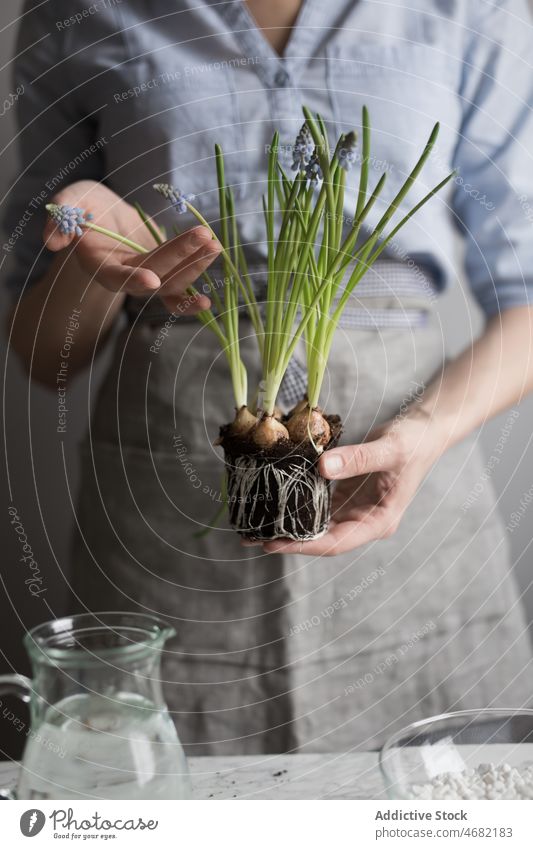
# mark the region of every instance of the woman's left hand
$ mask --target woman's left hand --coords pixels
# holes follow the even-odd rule
[[[319,469],[324,477],[337,482],[333,495],[332,518],[328,532],[317,540],[301,543],[280,539],[264,544],[264,550],[269,553],[280,552],[330,556],[349,551],[372,541],[390,537],[397,529],[404,513],[422,481],[440,453],[439,446],[440,442],[436,436],[429,416],[419,409],[415,409],[402,418],[398,418],[374,431],[364,443],[336,448],[324,453],[320,460]]]

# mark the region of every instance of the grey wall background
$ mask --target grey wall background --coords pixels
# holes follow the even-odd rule
[[[78,487],[77,443],[88,425],[87,395],[88,379],[83,377],[69,386],[69,404],[68,432],[62,449],[57,432],[57,399],[51,392],[32,384],[7,347],[5,317],[10,307],[10,301],[0,284],[0,341],[2,372],[4,376],[5,432],[2,454],[2,485],[0,571],[3,586],[0,590],[0,674],[15,670],[27,674],[30,669],[21,643],[25,630],[43,621],[68,614],[67,580],[73,565],[69,558],[69,539],[74,516],[69,493],[75,494]],[[9,4],[0,4],[0,105],[12,90],[10,59],[13,52],[19,14],[23,0],[10,0]],[[0,120],[0,207],[4,205],[6,192],[17,173],[14,110],[9,110]],[[32,597],[24,582],[28,575],[20,561],[21,547],[9,521],[8,508],[11,503],[15,505],[42,576],[42,586],[47,590],[40,597]],[[4,705],[0,707],[0,759],[19,756],[24,742],[24,730],[18,733],[3,715],[3,706],[15,710],[18,716],[24,715],[19,702],[2,696]],[[105,351],[91,377],[97,387],[105,362]],[[7,264],[5,252],[0,250],[0,276],[4,274]]]
[[[67,613],[66,578],[75,564],[69,562],[69,532],[74,518],[69,495],[77,490],[77,443],[88,424],[87,393],[88,381],[83,377],[69,387],[69,427],[63,455],[57,436],[57,402],[53,394],[30,383],[11,353],[7,359],[3,399],[5,404],[5,434],[11,492],[6,479],[2,501],[2,520],[1,571],[4,587],[0,601],[0,672],[28,670],[20,641],[25,629],[44,620]],[[533,494],[533,447],[532,442],[533,402],[531,398],[521,404],[508,437],[503,433],[509,415],[505,414],[483,427],[480,436],[489,463],[498,445],[504,444],[490,478],[499,495],[500,509],[507,523],[512,513],[520,509],[520,502],[529,491]],[[464,288],[451,292],[441,299],[439,310],[451,354],[462,349],[482,327],[479,313]],[[533,590],[530,586],[533,574],[533,504],[509,537],[513,561],[529,615],[533,621]],[[7,510],[12,500],[15,504],[42,574],[46,591],[38,598],[31,597],[24,582],[25,575],[20,566],[20,545],[10,525]],[[0,75],[0,103],[12,89],[9,64],[21,0],[0,5],[0,55],[3,59]],[[0,199],[2,203],[16,168],[12,109],[0,119]],[[22,735],[13,730],[0,714],[0,758],[17,756],[23,742]],[[2,366],[6,364],[5,321],[1,323]],[[93,394],[104,364],[100,362],[99,367],[92,376]],[[8,307],[8,300],[2,290],[0,307],[4,316]],[[0,274],[4,273],[6,256],[0,251]],[[2,450],[2,465],[6,455]]]

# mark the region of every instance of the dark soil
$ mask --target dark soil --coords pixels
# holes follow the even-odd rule
[[[235,456],[240,456],[244,454],[257,457],[266,461],[271,462],[294,455],[304,456],[311,461],[316,462],[320,456],[312,444],[308,441],[297,444],[287,439],[280,440],[267,450],[259,448],[247,434],[237,436],[231,435],[231,424],[221,426],[219,443],[223,446],[226,455]],[[329,442],[323,449],[328,451],[337,444],[342,432],[342,423],[339,415],[325,415],[324,417],[329,423],[331,431],[331,437]],[[282,423],[286,423],[287,417],[283,417]]]
[[[282,537],[298,540],[314,539],[326,531],[329,523],[331,506],[330,485],[319,473],[317,464],[320,456],[310,442],[298,444],[283,439],[267,450],[258,448],[248,436],[232,436],[228,426],[224,426],[220,431],[221,441],[225,453],[230,523],[244,539],[264,541]],[[329,450],[337,444],[342,431],[342,424],[339,416],[326,416],[333,435],[324,450]]]

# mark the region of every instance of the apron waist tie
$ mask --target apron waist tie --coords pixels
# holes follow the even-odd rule
[[[437,293],[435,274],[430,267],[397,260],[383,259],[375,262],[353,292],[339,322],[340,328],[373,330],[384,329],[403,329],[410,330],[424,326]],[[279,399],[283,406],[289,408],[295,405],[305,394],[307,383],[306,365],[293,355],[280,389]],[[139,321],[156,325],[165,323],[170,315],[156,296],[146,299],[128,297],[125,302],[125,309],[129,322],[133,324]],[[266,289],[265,266],[261,265],[249,269],[259,303],[263,302]],[[223,270],[217,262],[209,270],[214,283],[223,279]],[[176,319],[175,323],[197,321],[193,316],[184,316]]]

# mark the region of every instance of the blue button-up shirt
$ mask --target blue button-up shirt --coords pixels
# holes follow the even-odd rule
[[[412,204],[454,167],[458,177],[413,219],[391,246],[390,255],[431,265],[442,288],[455,278],[453,230],[457,224],[465,237],[467,279],[486,314],[533,301],[533,28],[525,0],[404,0],[305,0],[282,58],[276,54],[241,1],[179,0],[172,4],[151,0],[56,0],[42,4],[22,18],[15,70],[15,84],[25,89],[17,101],[20,130],[21,169],[14,181],[5,220],[4,250],[16,257],[10,284],[17,292],[41,275],[50,257],[39,247],[45,204],[61,185],[84,178],[103,180],[126,200],[137,200],[171,226],[170,213],[150,186],[164,180],[194,194],[205,216],[216,222],[217,200],[213,148],[218,141],[225,151],[227,176],[237,195],[243,240],[252,266],[264,264],[265,252],[261,197],[265,189],[266,152],[276,127],[290,168],[290,147],[302,122],[302,103],[323,114],[332,137],[359,125],[362,104],[369,106],[373,128],[372,182],[388,172],[384,201],[390,200],[417,158],[435,120],[442,122],[438,145],[411,195]],[[344,209],[348,222],[354,211],[354,191]],[[373,210],[372,224],[383,211],[382,202]]]

